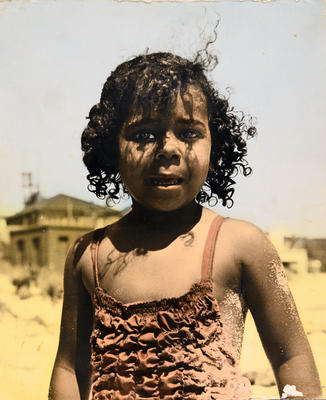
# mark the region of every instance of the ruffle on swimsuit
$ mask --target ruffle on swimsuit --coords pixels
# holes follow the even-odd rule
[[[211,273],[216,239],[223,218],[218,216],[212,223],[207,239],[203,256],[201,282],[193,284],[189,291],[182,296],[152,301],[123,304],[111,296],[100,286],[97,263],[98,239],[93,249],[93,258],[95,282],[94,302],[95,326],[91,336],[92,400],[128,400],[132,399],[197,400],[227,399],[238,400],[248,400],[250,396],[250,383],[239,371],[235,357],[223,333],[223,327],[217,302],[212,293]]]

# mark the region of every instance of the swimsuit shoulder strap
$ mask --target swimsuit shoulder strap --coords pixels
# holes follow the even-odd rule
[[[94,231],[91,246],[91,255],[93,267],[93,269],[95,288],[101,287],[100,286],[99,276],[98,265],[98,252],[99,246],[104,234],[105,228],[101,228]]]
[[[203,254],[202,261],[201,280],[203,281],[211,279],[213,262],[216,243],[217,237],[221,226],[225,218],[221,216],[217,215],[212,222],[207,236]]]

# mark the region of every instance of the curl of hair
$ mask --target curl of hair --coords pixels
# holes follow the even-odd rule
[[[160,113],[168,113],[174,106],[178,93],[183,97],[189,85],[196,85],[202,90],[207,102],[210,132],[212,140],[210,166],[206,181],[196,198],[199,203],[207,203],[213,207],[220,199],[224,206],[232,207],[233,203],[232,197],[234,192],[235,176],[240,172],[245,176],[250,174],[251,170],[245,158],[247,154],[247,139],[256,135],[256,129],[252,125],[251,120],[242,113],[236,112],[229,104],[227,99],[220,95],[205,75],[205,71],[212,69],[211,64],[216,65],[217,61],[216,57],[206,57],[207,47],[204,52],[198,52],[193,62],[170,53],[152,53],[139,56],[121,64],[111,74],[104,85],[99,103],[92,108],[89,113],[89,122],[82,134],[81,141],[84,162],[89,172],[87,176],[89,182],[88,189],[100,198],[107,198],[107,203],[117,203],[120,198],[128,193],[119,174],[117,138],[124,122],[128,120],[136,110],[141,112],[144,117],[148,117],[153,110]]]

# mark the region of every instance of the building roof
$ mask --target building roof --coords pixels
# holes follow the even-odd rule
[[[121,215],[121,212],[111,208],[105,207],[70,196],[63,194],[59,194],[47,199],[42,198],[31,204],[26,206],[23,210],[13,215],[5,218],[8,225],[17,223],[16,221],[32,213],[51,212],[67,210],[67,208],[72,207],[75,213],[81,213],[90,214],[94,212],[99,216]]]

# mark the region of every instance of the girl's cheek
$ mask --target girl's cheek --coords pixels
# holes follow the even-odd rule
[[[130,142],[122,142],[120,146],[120,159],[123,160],[124,163],[130,163],[136,158],[137,154],[133,148],[133,144]]]
[[[132,142],[126,142],[121,143],[120,148],[120,165],[122,164],[127,167],[131,168],[138,167],[142,164],[149,163],[153,158],[153,146],[147,145],[142,145],[138,143]]]
[[[130,148],[131,146],[129,141],[123,140],[122,141],[121,140],[119,144],[120,152],[121,154],[125,154],[126,150],[130,150]]]
[[[197,150],[197,151],[191,147],[187,147],[185,154],[185,157],[188,162],[197,166],[203,165],[203,168],[207,162],[208,163],[209,163],[210,157],[210,148],[208,147],[201,150]]]
[[[119,167],[120,173],[124,174],[129,173],[133,170],[133,167],[136,162],[137,161],[133,159],[133,155],[128,144],[127,144],[119,146],[119,150],[120,154],[119,155]]]

